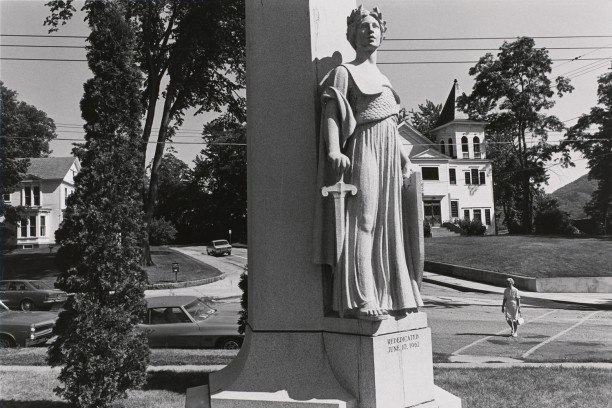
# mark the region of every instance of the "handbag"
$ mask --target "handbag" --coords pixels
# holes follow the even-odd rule
[[[523,318],[521,314],[517,320],[517,324],[519,325],[523,325],[525,322],[524,318]]]

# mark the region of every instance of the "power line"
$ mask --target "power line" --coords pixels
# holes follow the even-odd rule
[[[407,48],[405,49],[379,49],[378,52],[435,52],[439,51],[443,52],[466,51],[498,51],[500,48],[415,48],[413,49]],[[534,49],[545,50],[589,50],[610,49],[611,47],[537,47]]]
[[[503,40],[517,38],[522,36],[508,36],[504,37],[457,37],[435,38],[385,38],[384,41],[445,41],[468,40]],[[557,39],[580,38],[612,38],[612,35],[576,35],[572,36],[523,36],[528,37],[535,39]]]
[[[18,58],[0,57],[0,60],[4,60],[23,61],[37,61],[58,62],[87,62],[87,60],[85,59],[55,59],[33,58]]]
[[[402,61],[400,62],[377,62],[377,64],[382,65],[406,65],[427,64],[470,64],[479,62],[477,61]],[[597,60],[598,61],[602,60],[602,58],[591,58],[589,59],[580,59],[583,61]],[[570,61],[574,59],[565,59],[551,59],[551,61]]]
[[[0,47],[7,47],[38,48],[55,48],[80,49],[84,49],[87,47],[83,46],[78,46],[56,45],[27,45],[7,44],[0,44]]]
[[[0,37],[16,37],[37,38],[79,38],[84,39],[88,38],[87,36],[65,35],[49,35],[51,34],[45,35],[23,34],[0,34]]]

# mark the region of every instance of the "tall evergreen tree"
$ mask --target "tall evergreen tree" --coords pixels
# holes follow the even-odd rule
[[[612,233],[612,118],[612,72],[598,77],[598,102],[601,106],[591,108],[590,114],[582,116],[578,121],[567,133],[565,146],[569,146],[581,152],[588,161],[589,172],[588,179],[597,181],[597,189],[593,192],[591,200],[585,207],[585,212],[592,218],[601,223],[608,233]],[[591,131],[594,127],[598,130]]]
[[[513,42],[504,42],[496,58],[490,53],[485,54],[468,73],[476,79],[470,96],[462,95],[459,99],[459,106],[473,118],[488,121],[487,132],[487,157],[492,159],[496,173],[495,186],[496,204],[505,208],[505,219],[511,229],[532,233],[534,196],[547,179],[545,163],[551,159],[556,148],[547,143],[548,131],[561,131],[564,125],[557,117],[544,113],[555,105],[554,95],[560,96],[573,90],[567,78],[557,77],[554,86],[549,76],[552,65],[547,49],[536,48],[534,40],[529,37],[521,37]]]
[[[142,173],[141,125],[142,107],[139,97],[141,76],[133,58],[135,42],[132,25],[124,17],[120,2],[97,1],[91,3],[87,19],[91,29],[87,57],[94,77],[86,82],[81,107],[86,133],[85,143],[75,149],[82,164],[82,170],[75,178],[75,191],[69,198],[64,220],[56,235],[61,274],[58,280],[59,287],[73,294],[60,314],[55,330],[58,339],[49,349],[49,362],[54,366],[63,366],[59,378],[63,385],[55,389],[58,394],[79,407],[106,407],[115,399],[124,397],[128,389],[141,386],[145,380],[148,352],[145,335],[135,330],[135,326],[145,313],[144,286],[147,278],[142,268],[143,207],[141,191]]]

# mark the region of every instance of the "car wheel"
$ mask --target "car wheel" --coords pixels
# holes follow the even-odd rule
[[[218,343],[218,347],[224,349],[229,350],[233,350],[238,349],[241,347],[242,343],[242,339],[238,338],[222,338]]]
[[[207,254],[210,256],[211,255],[211,251],[209,250],[207,250]]]
[[[15,343],[13,339],[5,335],[4,336],[0,336],[0,348],[8,348],[15,347]]]
[[[29,299],[23,299],[21,303],[21,309],[24,311],[31,311],[35,310],[35,306],[33,302]]]

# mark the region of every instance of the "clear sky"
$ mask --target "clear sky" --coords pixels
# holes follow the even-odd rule
[[[569,125],[574,124],[577,116],[587,112],[596,102],[596,78],[610,68],[612,55],[612,0],[370,0],[362,2],[366,8],[379,6],[388,25],[387,39],[379,52],[379,65],[402,98],[402,106],[410,110],[429,99],[436,103],[444,103],[455,77],[464,91],[469,92],[474,84],[467,71],[475,63],[449,63],[453,61],[475,61],[489,50],[495,54],[503,39],[422,40],[437,38],[506,38],[510,41],[518,36],[553,37],[557,38],[536,38],[536,46],[549,48],[552,59],[570,59],[581,56],[578,61],[555,61],[552,76],[569,75],[576,90],[560,99],[551,112]],[[0,77],[7,87],[19,92],[19,98],[46,112],[58,125],[58,139],[82,139],[82,124],[79,107],[84,81],[91,76],[85,62],[0,60]],[[80,12],[52,38],[24,37],[10,37],[6,34],[46,35],[47,29],[41,25],[48,12],[42,0],[21,1],[0,0],[0,55],[5,58],[85,59],[84,38],[62,38],[57,36],[87,36],[87,27]],[[190,164],[201,149],[199,134],[204,123],[211,119],[211,114],[187,119],[174,144],[180,158]],[[585,162],[576,154],[576,168],[564,169],[560,166],[550,167],[550,185],[546,191],[552,191],[586,173]],[[72,141],[57,140],[52,143],[55,157],[69,155]],[[75,46],[71,48],[12,47],[8,45]],[[433,48],[440,49],[475,48],[479,50],[443,51],[414,51]],[[384,64],[391,62],[429,62],[444,61],[440,64]],[[587,38],[579,36],[609,36]],[[552,141],[560,136],[553,135]]]

